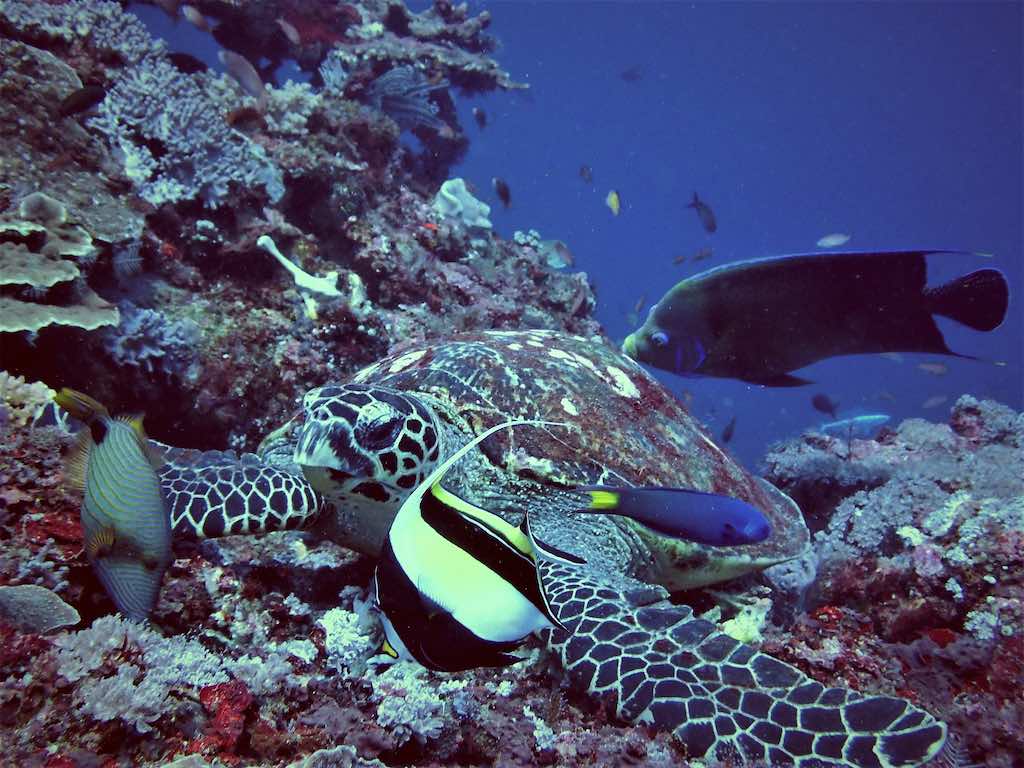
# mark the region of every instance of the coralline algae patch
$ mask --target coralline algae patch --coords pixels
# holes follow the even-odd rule
[[[806,514],[823,524],[813,541],[818,575],[808,594],[808,611],[790,628],[773,632],[766,647],[822,681],[860,687],[884,684],[890,692],[910,698],[949,723],[973,759],[991,766],[1012,766],[1024,749],[1019,730],[1009,724],[1021,715],[1019,689],[1024,673],[1024,417],[996,403],[963,396],[952,408],[949,425],[911,420],[871,441],[855,441],[854,460],[847,460],[845,442],[811,436],[778,447],[765,459],[769,478],[803,502]]]

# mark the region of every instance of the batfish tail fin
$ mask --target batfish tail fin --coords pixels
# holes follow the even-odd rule
[[[925,295],[930,311],[950,318],[975,330],[984,331],[994,330],[1003,322],[1008,308],[1009,294],[1008,283],[1003,273],[988,267],[957,278],[937,287],[926,289]]]

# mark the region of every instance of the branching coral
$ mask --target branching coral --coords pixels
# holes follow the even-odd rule
[[[99,116],[89,123],[106,136],[113,150],[124,155],[125,173],[135,184],[140,195],[155,206],[200,197],[208,207],[215,208],[224,202],[233,183],[245,188],[263,187],[272,202],[280,199],[284,191],[280,170],[270,161],[262,147],[227,126],[218,107],[197,80],[201,75],[184,76],[164,57],[149,56],[123,74],[100,105]]]
[[[119,326],[104,332],[103,341],[106,351],[118,364],[138,367],[150,374],[159,372],[166,376],[188,377],[196,375],[195,347],[199,339],[199,327],[190,320],[170,321],[163,313],[150,309],[140,308],[129,302],[121,304],[122,320]]]

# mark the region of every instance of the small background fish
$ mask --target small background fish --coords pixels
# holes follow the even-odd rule
[[[615,190],[610,190],[605,199],[606,204],[614,216],[618,216],[620,211],[621,203],[621,199],[619,193]]]
[[[841,246],[847,243],[850,239],[850,235],[846,234],[834,233],[823,236],[819,239],[816,244],[818,247],[825,248],[829,248]]]

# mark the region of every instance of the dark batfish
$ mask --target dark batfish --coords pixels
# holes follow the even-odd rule
[[[736,418],[734,415],[730,421],[723,430],[721,434],[721,439],[723,443],[729,443],[733,437],[735,430],[736,422]]]
[[[933,316],[942,315],[978,331],[991,331],[1001,324],[1006,314],[1010,290],[1005,276],[995,268],[978,270],[936,287],[926,287],[926,255],[959,251],[896,251],[886,252],[793,255],[731,264],[706,271],[680,282],[658,302],[641,328],[626,338],[622,348],[631,358],[674,373],[733,378],[769,386],[798,386],[808,382],[789,373],[830,356],[901,351],[970,357],[950,350]]]
[[[830,415],[833,419],[837,419],[837,411],[839,407],[839,403],[833,400],[823,393],[820,393],[813,396],[811,400],[812,405],[815,409],[824,414]]]
[[[717,223],[715,215],[711,208],[705,202],[701,200],[696,192],[694,192],[692,202],[687,205],[688,208],[693,208],[696,212],[705,231],[709,233],[714,233],[717,229]]]
[[[208,67],[203,61],[187,53],[181,52],[168,53],[168,58],[177,70],[183,74],[193,74],[207,71]]]
[[[585,183],[590,184],[593,182],[593,172],[590,166],[586,165],[581,165],[579,171],[579,176]]]
[[[486,127],[488,120],[487,114],[481,107],[473,107],[472,112],[473,118],[480,129],[484,129]]]
[[[510,207],[511,199],[511,194],[510,189],[506,181],[498,177],[494,177],[492,180],[493,187],[496,194],[506,209]]]
[[[106,94],[106,89],[98,85],[86,85],[65,97],[61,102],[59,108],[60,117],[66,117],[88,111],[104,99]]]

